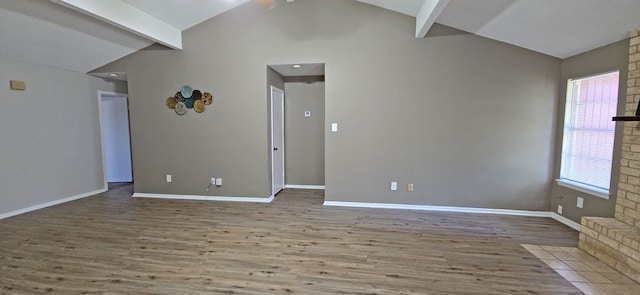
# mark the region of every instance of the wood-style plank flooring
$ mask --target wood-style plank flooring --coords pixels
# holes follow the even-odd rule
[[[286,190],[271,204],[143,199],[131,199],[131,186],[119,186],[106,193],[0,221],[0,294],[373,294],[583,294],[519,244],[577,246],[577,232],[550,219],[544,218],[418,211],[323,207],[323,191]]]

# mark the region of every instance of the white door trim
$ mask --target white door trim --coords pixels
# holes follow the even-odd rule
[[[276,188],[275,166],[273,156],[273,152],[275,147],[274,140],[274,92],[281,92],[283,97],[281,105],[281,113],[282,117],[281,119],[282,125],[281,127],[282,133],[280,145],[279,149],[280,148],[282,152],[282,189],[286,188],[285,187],[285,177],[284,173],[285,169],[284,156],[285,152],[284,145],[284,90],[278,88],[272,85],[270,87],[270,94],[271,116],[271,140],[270,151],[272,162],[271,160],[272,184],[272,195],[275,195],[277,193]]]
[[[129,95],[124,93],[111,92],[98,90],[97,92],[98,110],[98,115],[100,136],[101,152],[102,160],[103,176],[104,190],[108,192],[107,174],[106,167],[105,150],[104,135],[103,128],[104,128],[102,120],[102,97],[105,96],[126,97],[128,104]]]

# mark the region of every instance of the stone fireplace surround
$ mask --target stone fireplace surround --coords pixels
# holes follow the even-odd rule
[[[640,283],[640,122],[636,121],[621,122],[617,124],[624,124],[621,164],[614,218],[590,217],[583,217],[581,221],[581,227],[579,239],[579,248],[593,256],[637,282]],[[627,84],[627,93],[625,111],[625,116],[634,116],[640,100],[640,31],[631,32],[629,55],[629,70]]]

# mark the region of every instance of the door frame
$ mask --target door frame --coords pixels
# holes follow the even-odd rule
[[[271,156],[271,174],[272,196],[274,196],[280,191],[276,192],[276,174],[273,153],[275,147],[274,140],[274,92],[278,92],[282,93],[282,102],[280,105],[282,118],[281,119],[282,124],[281,129],[282,133],[280,145],[280,148],[282,152],[282,189],[286,188],[285,187],[285,152],[284,143],[285,139],[284,134],[284,99],[285,91],[276,87],[272,85],[270,87],[270,95],[271,117],[270,115],[271,123],[271,142],[269,151]]]
[[[129,102],[129,95],[125,93],[121,93],[105,91],[97,90],[98,112],[98,116],[99,124],[101,153],[102,159],[103,177],[104,189],[108,191],[107,172],[105,153],[105,147],[102,114],[102,100],[103,96],[110,97],[122,97],[126,100],[127,104],[127,117],[129,129],[129,151],[131,156],[131,160],[133,160],[131,145],[130,119],[128,108]],[[133,180],[133,163],[131,163],[132,175],[132,182]]]

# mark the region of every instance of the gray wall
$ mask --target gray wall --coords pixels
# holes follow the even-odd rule
[[[0,97],[3,103],[0,112],[0,214],[6,213],[48,202],[94,191],[104,188],[104,181],[100,140],[97,90],[126,92],[126,84],[122,83],[118,85],[84,74],[14,62],[0,59]],[[26,91],[9,90],[9,80],[20,80],[26,82]]]
[[[324,144],[325,92],[324,82],[285,82],[285,175],[287,184],[300,185],[324,185]],[[304,117],[304,111],[311,111],[311,118]]]
[[[269,197],[270,190],[265,67],[270,64],[325,63],[325,180],[327,200],[460,206],[538,210],[548,210],[553,168],[552,160],[559,88],[560,60],[474,35],[442,32],[426,39],[414,39],[415,18],[354,1],[332,0],[322,1],[300,0],[270,10],[251,2],[196,26],[184,32],[184,51],[141,50],[97,71],[126,71],[129,78],[134,167],[135,191],[152,193],[203,194],[209,177],[224,177],[224,184],[214,195]],[[164,106],[164,99],[185,84],[213,91],[216,101],[205,113],[177,116]],[[390,192],[389,182],[400,181],[400,191]],[[340,123],[338,133],[329,132],[331,122]],[[173,184],[163,182],[166,173],[174,174]],[[415,183],[415,192],[406,192],[407,182]]]
[[[560,99],[558,103],[558,116],[556,148],[556,160],[554,166],[555,176],[559,179],[561,156],[564,114],[566,95],[567,80],[616,70],[620,70],[620,78],[618,104],[618,114],[623,115],[626,101],[626,90],[628,70],[628,60],[629,40],[627,39],[563,60],[562,65]],[[579,223],[582,216],[613,217],[614,213],[619,176],[623,124],[617,124],[616,131],[610,189],[611,196],[608,200],[563,187],[554,182],[552,189],[551,211],[556,212],[558,205],[563,205],[563,216]],[[584,205],[582,209],[576,207],[577,197],[584,197]]]

